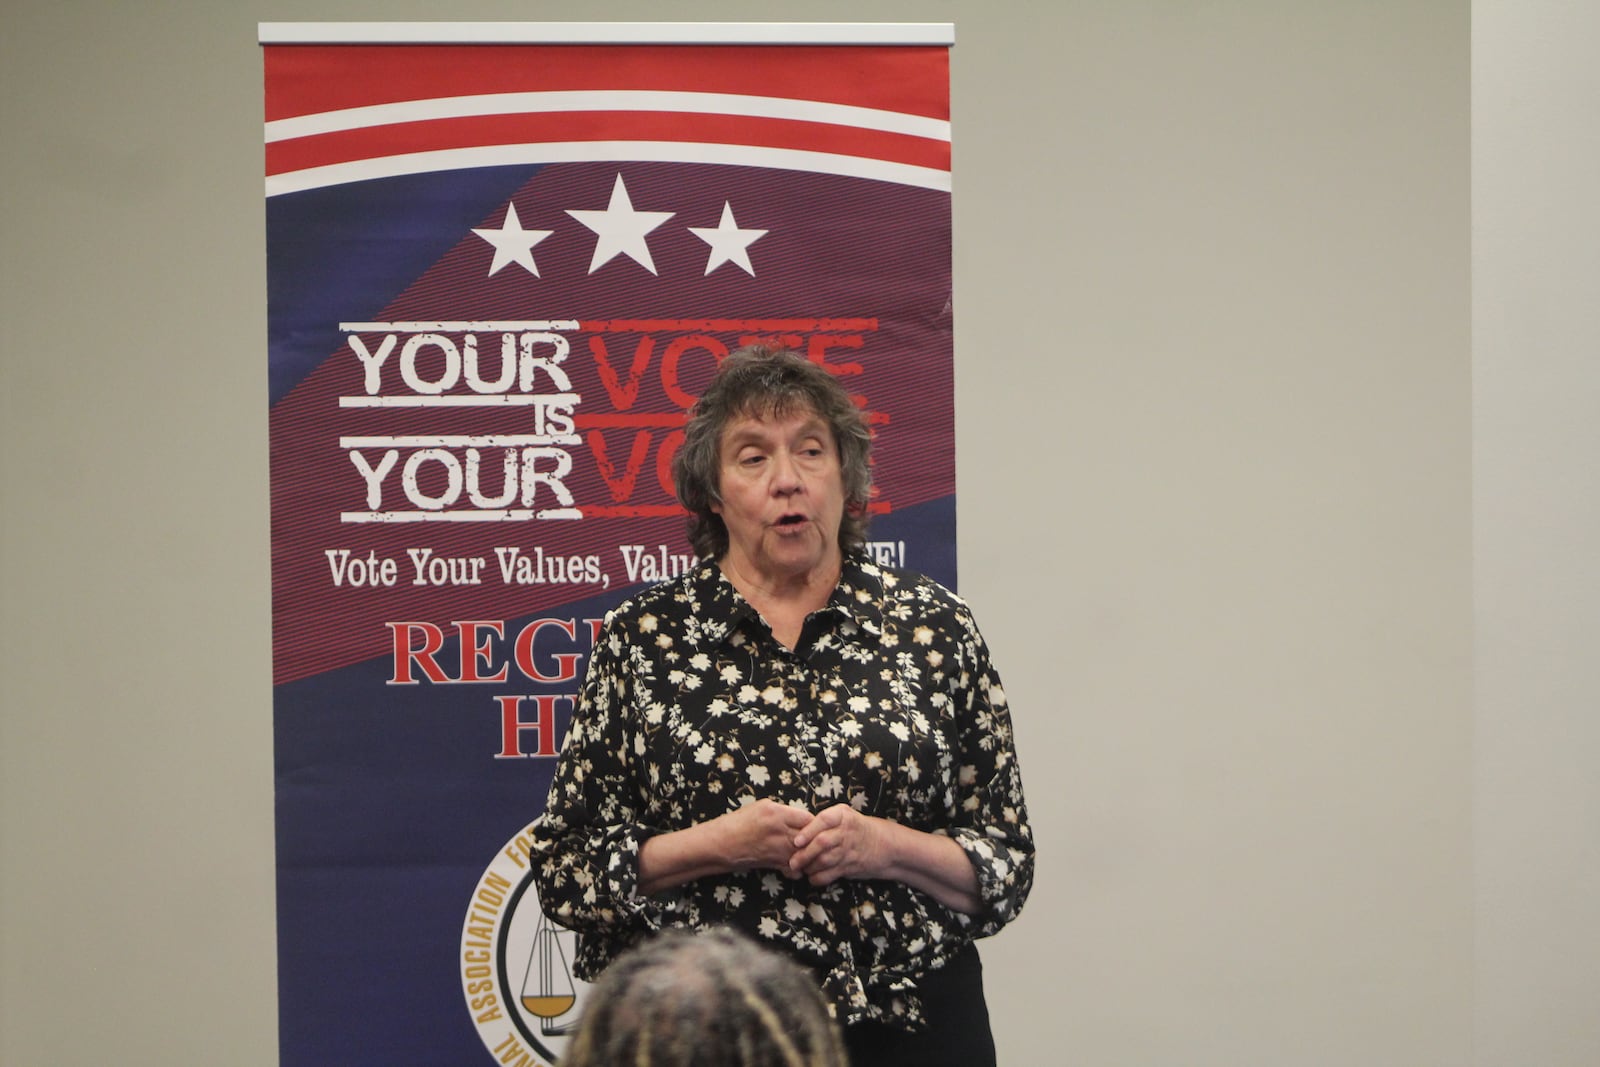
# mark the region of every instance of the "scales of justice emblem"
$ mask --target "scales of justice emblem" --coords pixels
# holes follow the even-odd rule
[[[567,1036],[576,1030],[589,984],[574,978],[571,968],[577,935],[544,916],[528,863],[528,829],[503,846],[480,878],[468,905],[462,929],[461,953],[463,993],[481,1040],[500,1063],[555,1063]]]
[[[545,1036],[560,1037],[575,1029],[577,1014],[574,1010],[578,998],[562,938],[572,936],[569,932],[555,926],[541,913],[533,938],[533,945],[529,950],[520,992],[520,1003],[527,1012],[539,1020],[539,1033]]]

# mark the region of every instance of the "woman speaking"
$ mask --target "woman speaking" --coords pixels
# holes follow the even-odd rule
[[[663,928],[732,926],[786,952],[813,971],[860,1067],[995,1062],[975,940],[994,933],[1018,914],[1032,885],[1033,848],[1004,690],[965,602],[927,577],[874,564],[862,553],[869,485],[869,431],[846,391],[824,368],[794,353],[752,347],[728,356],[690,415],[673,471],[700,566],[637,595],[607,615],[532,846],[536,885],[547,916],[579,933],[575,973],[592,980],[623,950]]]

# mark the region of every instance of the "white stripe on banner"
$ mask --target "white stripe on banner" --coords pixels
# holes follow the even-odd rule
[[[676,142],[603,141],[499,145],[398,155],[281,173],[266,178],[267,197],[348,183],[430,172],[498,166],[611,161],[694,163],[751,166],[864,178],[944,192],[951,191],[950,171],[844,155],[737,145]]]
[[[814,122],[894,133],[947,142],[951,136],[949,121],[886,110],[805,100],[704,92],[620,91],[559,91],[492,94],[411,101],[346,109],[270,121],[265,124],[266,143],[321,134],[412,122],[492,115],[600,111],[717,114]]]
[[[488,523],[492,522],[517,523],[558,519],[580,520],[584,517],[581,508],[558,508],[539,510],[519,509],[471,511],[416,511],[340,512],[340,522],[356,524],[377,523]]]
[[[841,23],[625,22],[602,23],[500,22],[313,22],[258,22],[258,39],[261,44],[344,44],[401,43],[436,44],[580,44],[591,43],[616,44],[768,44],[788,46],[815,44],[860,45],[872,44],[949,46],[954,44],[954,23]]]
[[[542,407],[563,404],[574,406],[582,400],[577,394],[557,394],[420,395],[412,396],[347,396],[338,398],[340,408],[427,408],[462,407]],[[574,437],[573,444],[580,440]]]
[[[345,449],[403,447],[408,448],[458,448],[479,447],[484,448],[501,447],[505,448],[532,447],[556,443],[580,443],[575,434],[570,441],[564,435],[490,434],[486,435],[421,435],[341,436],[339,447]]]

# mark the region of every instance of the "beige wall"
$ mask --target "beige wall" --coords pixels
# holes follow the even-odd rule
[[[1011,691],[1041,854],[1037,891],[1023,918],[985,950],[1002,1062],[1027,1065],[1577,1065],[1597,1057],[1594,893],[1596,675],[1571,658],[1594,637],[1596,492],[1576,463],[1596,448],[1591,354],[1567,331],[1593,316],[1594,181],[1536,187],[1562,205],[1548,245],[1524,242],[1524,158],[1594,177],[1592,17],[1552,1],[1523,16],[1526,5],[1481,5],[1495,38],[1472,43],[1466,3],[810,1],[806,20],[955,21],[957,371],[962,588],[977,609]],[[267,1065],[276,1060],[259,19],[561,19],[570,8],[549,1],[341,2],[8,3],[0,14],[1,230],[0,471],[5,673],[0,685],[0,1063]],[[793,4],[590,0],[584,19],[792,19]],[[1527,102],[1519,89],[1553,49],[1568,61]],[[1471,248],[1472,175],[1490,241]],[[1471,57],[1497,76],[1469,96]],[[1485,127],[1470,150],[1469,102]]]
[[[1480,1067],[1600,1064],[1600,654],[1600,319],[1600,72],[1593,55],[1600,38],[1600,8],[1588,3],[1498,1],[1474,4],[1473,66],[1475,682],[1476,1064]]]

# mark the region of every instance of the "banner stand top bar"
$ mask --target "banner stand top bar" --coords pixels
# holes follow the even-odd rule
[[[390,44],[394,43],[527,44],[735,44],[834,45],[954,45],[954,23],[816,23],[618,22],[612,23],[504,22],[259,22],[259,44]]]

